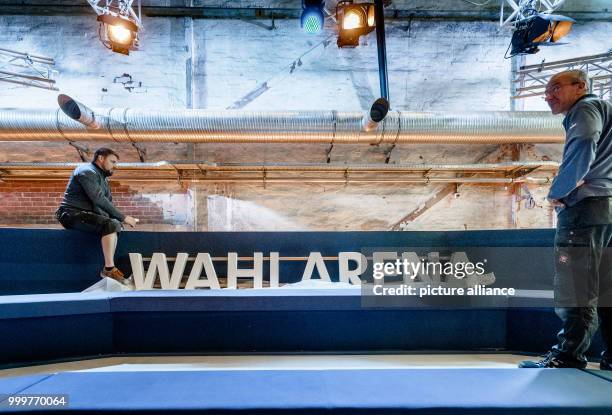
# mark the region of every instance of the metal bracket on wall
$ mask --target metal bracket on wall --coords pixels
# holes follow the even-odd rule
[[[82,162],[87,162],[90,156],[91,156],[91,152],[89,148],[86,146],[82,146],[73,141],[69,141],[68,144],[75,148]]]
[[[385,164],[389,164],[392,154],[392,153],[396,146],[396,144],[392,144],[394,145],[391,145],[390,149],[386,152],[385,157]]]
[[[540,205],[537,205],[536,201],[533,195],[525,184],[522,184],[519,190],[519,199],[521,200],[525,200],[525,207],[528,209],[532,209]]]
[[[177,178],[177,183],[182,187],[183,185],[181,171],[172,163],[168,164],[175,170],[177,175],[176,180]]]
[[[328,165],[331,161],[331,154],[334,147],[334,144],[331,144],[329,148],[326,151],[326,163],[328,163]]]
[[[138,154],[139,159],[141,162],[145,162],[146,160],[146,148],[139,146],[137,143],[133,142],[132,141],[132,145],[136,150]]]

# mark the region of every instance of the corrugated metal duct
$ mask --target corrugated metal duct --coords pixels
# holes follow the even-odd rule
[[[394,144],[417,143],[462,144],[544,143],[564,143],[564,133],[560,117],[543,112],[484,112],[476,113],[391,111],[376,130],[368,132],[362,131],[363,112],[319,111],[263,112],[192,110],[171,111],[111,108],[95,111],[95,122],[89,124],[97,128],[88,127],[70,118],[59,109],[0,109],[0,141],[84,141],[214,143],[267,143]]]

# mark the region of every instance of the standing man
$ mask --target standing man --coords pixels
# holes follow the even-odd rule
[[[79,166],[74,171],[71,176],[59,208],[56,212],[56,217],[65,229],[75,229],[100,235],[105,264],[99,275],[103,278],[108,277],[124,284],[127,282],[122,272],[114,265],[114,256],[117,244],[118,234],[122,229],[123,222],[134,228],[139,220],[129,216],[124,215],[114,206],[108,180],[113,173],[116,164],[119,158],[118,154],[108,148],[103,147],[96,150],[91,163]]]
[[[585,72],[578,70],[561,72],[550,79],[545,92],[545,99],[554,114],[565,114],[563,124],[566,131],[566,138],[561,165],[547,197],[559,213],[555,239],[555,273],[554,284],[556,313],[562,321],[562,328],[558,335],[558,342],[542,361],[524,361],[518,366],[524,368],[585,368],[587,364],[585,355],[598,324],[598,313],[601,320],[601,329],[605,348],[600,366],[602,370],[612,370],[612,256],[610,252],[612,245],[612,105],[588,93],[588,79]]]

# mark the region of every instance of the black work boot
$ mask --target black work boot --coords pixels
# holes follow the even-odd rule
[[[600,363],[600,369],[603,370],[608,370],[608,371],[612,370],[612,355],[609,354],[611,353],[605,352],[603,353],[602,354],[602,359]]]
[[[587,362],[583,362],[576,360],[566,360],[550,351],[542,360],[538,361],[523,361],[519,364],[519,368],[574,368],[583,369],[587,367]]]

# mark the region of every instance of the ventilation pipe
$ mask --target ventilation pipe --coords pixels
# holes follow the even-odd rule
[[[541,112],[410,112],[390,111],[375,130],[364,131],[363,112],[309,111],[249,112],[231,110],[150,110],[122,108],[103,109],[95,111],[67,96],[60,96],[60,109],[0,109],[0,141],[94,141],[180,143],[303,143],[348,144],[403,144],[407,143],[440,144],[564,143],[564,135],[561,117]],[[376,114],[372,110],[369,117],[376,123]]]

